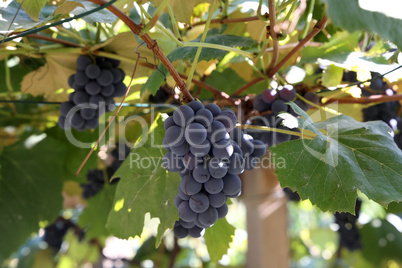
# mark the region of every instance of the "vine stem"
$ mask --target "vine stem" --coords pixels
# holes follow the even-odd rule
[[[243,124],[237,124],[236,127],[238,127],[242,129],[254,129],[258,130],[275,132],[280,133],[296,136],[304,138],[314,139],[317,136],[309,135],[298,132],[287,130],[277,128],[273,128],[264,126],[258,126]]]
[[[173,11],[169,3],[167,5],[169,13],[173,27],[173,30],[175,35],[178,40],[182,40],[179,28],[178,29],[178,25],[173,13]]]
[[[291,50],[276,66],[272,68],[268,68],[267,73],[268,77],[273,77],[274,74],[277,73],[280,68],[298,51],[306,44],[317,34],[323,29],[328,19],[325,15],[321,20],[317,22],[312,31],[303,39],[298,43],[298,45]]]
[[[75,43],[60,39],[52,38],[53,37],[44,36],[37,34],[30,34],[26,36],[26,37],[30,38],[43,40],[52,42],[53,43],[57,43],[72,47],[83,47],[80,45]]]
[[[307,33],[312,19],[315,2],[315,0],[311,0],[309,4],[309,7],[308,12],[306,18],[306,24],[304,29],[301,35],[301,38],[305,38]]]
[[[276,19],[275,0],[268,0],[269,15],[270,25],[270,29],[269,34],[273,41],[273,52],[271,61],[269,66],[268,69],[272,69],[275,65],[279,55],[279,49],[278,51],[279,43],[277,39],[277,34],[275,29],[276,21]]]
[[[159,47],[156,41],[151,38],[148,34],[142,34],[142,28],[138,25],[125,14],[120,10],[113,5],[111,5],[106,8],[109,10],[119,18],[129,27],[132,32],[140,37],[146,43],[148,48],[154,52],[154,53],[159,59],[167,69],[175,81],[178,87],[183,94],[185,101],[191,101],[195,99],[190,93],[186,85],[177,72],[169,60],[164,54]],[[87,0],[99,5],[103,5],[108,2],[102,0]]]
[[[204,43],[205,40],[207,35],[211,19],[212,19],[213,12],[215,9],[217,1],[215,0],[214,0],[210,6],[209,8],[209,12],[206,25],[205,26],[204,31],[201,38],[201,43]],[[187,85],[190,87],[193,75],[194,75],[195,69],[198,62],[199,57],[201,53],[202,47],[198,47],[192,64],[187,80]]]

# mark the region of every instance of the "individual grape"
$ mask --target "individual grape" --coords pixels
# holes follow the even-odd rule
[[[272,109],[273,114],[277,115],[282,112],[287,112],[289,106],[285,104],[286,103],[282,100],[280,100],[278,99],[273,102],[271,106],[271,111]]]
[[[252,154],[253,157],[261,157],[265,155],[266,151],[266,147],[264,143],[262,141],[258,140],[253,140],[250,142],[252,142],[254,146],[254,150]]]
[[[113,83],[114,78],[112,72],[109,70],[101,70],[100,74],[96,79],[96,80],[98,83],[100,85],[105,87],[106,86],[112,85]]]
[[[216,209],[217,208],[210,207],[204,212],[199,214],[198,217],[199,222],[204,225],[210,226],[214,224],[217,221],[218,217],[218,213]]]
[[[192,176],[187,177],[189,178],[184,178],[181,180],[180,187],[183,192],[187,195],[193,195],[199,193],[202,188],[203,185],[195,180]]]
[[[292,85],[286,85],[279,91],[279,95],[282,100],[287,101],[292,101],[296,96],[296,92]]]
[[[207,131],[204,126],[198,123],[190,123],[186,128],[184,134],[185,132],[185,138],[186,140],[191,146],[203,144],[207,137]]]
[[[232,145],[234,149],[233,153],[237,153],[241,155],[243,154],[242,150],[241,149],[235,141],[232,141]]]
[[[85,86],[81,86],[74,82],[73,89],[76,91],[85,91]]]
[[[227,195],[232,195],[238,193],[241,189],[241,182],[240,178],[236,175],[228,173],[222,178],[224,186],[222,191]]]
[[[230,136],[234,141],[238,143],[241,142],[242,137],[243,139],[243,134],[244,134],[242,130],[238,128],[236,128],[231,131]]]
[[[181,196],[177,195],[176,196],[174,200],[175,207],[178,208],[178,207],[184,200],[179,197]]]
[[[164,129],[165,131],[170,127],[175,125],[173,118],[174,117],[168,117],[164,122]]]
[[[194,222],[196,226],[203,229],[211,227],[209,225],[205,225],[201,223],[198,219],[198,217],[197,217]]]
[[[170,127],[166,130],[164,139],[163,140],[163,144],[166,144],[170,146],[177,146],[182,144],[185,142],[184,135],[184,131],[183,129],[175,125]]]
[[[270,110],[271,105],[270,103],[266,103],[262,98],[262,95],[257,95],[254,100],[253,103],[253,108],[259,112],[261,113],[266,111]]]
[[[216,194],[222,191],[223,187],[224,187],[224,183],[222,179],[217,179],[211,178],[213,179],[209,179],[205,184],[204,182],[204,187],[207,193],[208,192],[210,194]]]
[[[200,124],[207,128],[208,127],[210,126],[213,120],[213,116],[211,112],[209,110],[205,109],[200,109],[196,112],[195,117],[195,121]]]
[[[189,203],[191,203],[192,198],[191,200],[190,198],[190,202],[188,201],[184,201],[179,205],[178,210],[180,218],[184,220],[185,221],[190,222],[195,220],[197,216],[197,213],[190,207]]]
[[[94,80],[93,80],[88,83],[87,83],[85,87],[85,91],[90,95],[95,95],[99,94],[101,90],[101,86]]]
[[[74,108],[74,104],[71,102],[64,102],[60,104],[59,109],[61,115],[65,116]]]
[[[244,171],[245,165],[245,161],[241,154],[237,153],[234,153],[230,158],[228,164],[228,172],[232,174],[240,174]]]
[[[69,88],[74,88],[74,86],[75,74],[73,74],[69,76],[68,81],[68,85],[71,87]]]
[[[205,140],[202,144],[198,145],[194,145],[190,146],[190,149],[191,153],[197,157],[202,157],[207,155],[210,151],[211,146],[209,141],[207,140]]]
[[[193,170],[197,164],[201,161],[201,159],[196,157],[191,153],[187,153],[183,158],[183,164],[186,169]]]
[[[106,112],[110,112],[114,110],[116,108],[116,104],[113,98],[107,98],[105,102],[105,110]]]
[[[99,119],[96,115],[95,117],[91,119],[86,121],[85,126],[86,129],[94,129],[98,126],[99,122]]]
[[[197,226],[195,226],[189,229],[188,230],[189,235],[194,238],[198,238],[202,236],[204,232],[204,229]]]
[[[232,198],[236,198],[241,195],[241,190],[235,194],[231,195],[226,195],[227,197]]]
[[[76,64],[77,62],[77,66],[76,69],[81,71],[85,70],[85,69],[89,64],[93,63],[92,58],[86,55],[80,55],[77,59]]]
[[[185,127],[194,120],[194,112],[191,107],[185,106],[181,106],[177,108],[176,108],[173,113],[173,119],[176,125],[183,127]]]
[[[173,227],[173,231],[174,233],[177,238],[184,238],[188,236],[188,229],[187,229],[180,225]]]
[[[195,226],[195,222],[194,221],[188,222],[187,222],[182,219],[179,220],[181,226],[187,229],[193,228]]]
[[[91,79],[95,79],[100,75],[101,71],[100,67],[95,64],[89,64],[85,69],[85,73],[88,78]]]
[[[227,215],[228,211],[228,207],[226,203],[224,205],[218,208],[216,208],[218,213],[218,219],[224,218]]]
[[[115,88],[113,84],[111,84],[111,85],[103,87],[101,87],[101,93],[104,97],[108,97],[113,96],[115,92]]]
[[[234,149],[229,140],[219,140],[221,141],[217,142],[213,145],[212,152],[215,157],[220,159],[224,158],[228,158],[232,156]]]
[[[222,112],[215,118],[216,120],[222,122],[226,129],[226,131],[230,132],[233,128],[234,129],[237,123],[237,119],[236,115],[232,112],[231,112],[225,111],[227,112]]]
[[[96,110],[94,109],[88,108],[84,108],[80,110],[80,114],[83,119],[88,120],[89,120],[95,117],[96,115]]]
[[[224,139],[228,137],[228,132],[227,134],[226,128],[221,122],[217,121],[213,121],[207,131],[207,137],[210,142],[214,143]]]
[[[208,103],[210,104],[205,105],[205,109],[207,109],[211,112],[214,117],[218,116],[221,112],[221,110],[219,106],[213,103]]]
[[[271,103],[275,101],[277,97],[277,91],[273,89],[266,89],[261,95],[264,102],[267,103]]]
[[[178,156],[184,156],[189,152],[189,148],[190,148],[189,144],[185,142],[186,143],[184,143],[180,145],[175,146],[171,146],[169,147],[172,153]]]
[[[90,96],[89,99],[89,103],[91,104],[98,105],[102,103],[103,104],[105,103],[105,99],[100,95],[92,95],[94,96]]]
[[[204,109],[204,107],[202,103],[198,101],[191,101],[186,105],[193,109],[194,113],[198,113],[196,112],[200,110],[200,109]]]
[[[239,145],[243,153],[243,155],[251,155],[254,151],[254,146],[252,142],[252,140],[253,140],[251,136],[246,134],[243,134],[243,135],[240,141],[239,140]]]
[[[229,108],[225,108],[221,111],[226,113],[227,112],[231,113],[236,116],[236,113],[232,110]]]
[[[127,90],[127,86],[122,82],[119,83],[115,84],[114,83],[115,90],[115,94],[114,92],[115,97],[122,97],[126,94]]]
[[[163,160],[163,167],[169,171],[174,172],[180,171],[183,167],[183,166],[181,158],[177,157],[172,153],[171,152],[168,152],[164,155]]]
[[[185,201],[190,199],[190,196],[186,195],[180,188],[180,186],[178,190],[178,195],[181,199]]]
[[[71,125],[72,127],[78,129],[76,128],[80,128],[84,126],[85,125],[85,121],[79,113],[74,113],[71,117]]]
[[[209,161],[208,166],[208,170],[210,174],[213,178],[219,179],[224,177],[226,175],[228,168],[226,163],[224,162],[223,162],[217,158],[213,158]]]
[[[89,96],[86,92],[80,91],[77,92],[76,91],[73,97],[73,102],[77,105],[84,104],[89,102]]]
[[[74,83],[75,83],[79,86],[84,86],[89,82],[89,78],[86,75],[84,71],[77,71],[77,73],[75,75],[74,79]]]
[[[209,194],[209,198],[210,206],[217,208],[222,206],[226,203],[227,199],[224,193],[222,192],[220,192],[216,194]]]
[[[112,72],[113,78],[113,84],[116,84],[122,82],[124,80],[124,76],[125,76],[123,71],[119,70],[120,69],[112,68],[114,69],[110,69],[111,74]]]
[[[209,198],[203,193],[199,193],[194,195],[189,199],[189,205],[192,210],[196,213],[201,213],[207,210],[209,206]],[[185,220],[184,217],[183,219]]]
[[[200,183],[204,183],[208,181],[210,177],[210,172],[209,174],[208,167],[205,165],[199,165],[195,167],[192,174],[194,179],[198,182]]]

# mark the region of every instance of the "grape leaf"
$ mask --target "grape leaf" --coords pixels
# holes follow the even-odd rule
[[[191,17],[193,13],[193,9],[197,4],[202,3],[211,3],[211,0],[188,0],[184,1],[180,0],[170,0],[169,3],[173,11],[173,13],[177,21],[189,24],[191,24]],[[160,6],[163,1],[164,0],[151,0],[152,3],[156,6]]]
[[[402,152],[395,144],[391,135],[392,130],[383,121],[375,121],[363,123],[356,121],[352,118],[344,115],[337,116],[319,123],[314,123],[310,117],[295,104],[291,103],[291,107],[304,118],[298,118],[299,128],[310,131],[316,134],[316,138],[290,141],[271,148],[272,152],[278,157],[282,157],[281,166],[276,166],[275,172],[282,187],[289,187],[293,190],[298,192],[303,199],[309,198],[311,202],[324,211],[345,211],[353,213],[358,190],[364,193],[367,197],[384,206],[394,201],[402,202]],[[322,133],[319,129],[324,129],[327,134]]]
[[[65,148],[63,144],[48,137],[44,133],[40,135],[32,135],[8,147],[4,148],[0,157],[1,168],[0,171],[0,230],[1,234],[0,253],[0,262],[14,251],[34,232],[38,231],[39,227],[39,221],[53,221],[57,216],[62,206],[62,165],[65,155]]]
[[[96,237],[110,235],[109,231],[105,227],[108,216],[113,207],[114,196],[116,188],[116,184],[111,185],[105,185],[103,189],[94,196],[88,200],[88,204],[79,218],[78,224],[83,228],[89,228],[86,232],[86,238],[90,239]]]
[[[229,224],[225,218],[224,218],[217,221],[211,228],[207,228],[204,236],[210,258],[212,262],[217,263],[227,251],[229,248],[229,244],[232,242],[235,230],[233,226]]]
[[[328,66],[324,73],[322,77],[322,85],[326,87],[332,87],[337,86],[341,83],[343,74],[343,69],[333,64],[332,64]]]
[[[39,16],[42,8],[46,5],[47,1],[48,0],[28,0],[22,1],[24,0],[19,0],[16,2],[22,3],[22,7],[32,20],[38,21],[39,20]]]
[[[175,222],[178,218],[178,212],[174,205],[174,201],[180,181],[179,174],[166,171],[162,166],[162,159],[166,152],[162,146],[162,142],[165,132],[163,126],[162,116],[159,114],[150,128],[149,131],[144,133],[142,137],[138,139],[131,153],[113,177],[121,177],[117,187],[112,209],[109,215],[106,227],[110,230],[112,234],[118,237],[126,239],[137,235],[141,235],[143,228],[145,215],[148,211],[152,217],[158,217],[160,221],[156,242],[157,246],[160,244],[162,236],[165,230],[169,228],[173,228]]]
[[[402,17],[399,11],[400,1],[398,0],[391,0],[385,1],[380,4],[376,1],[346,0],[324,0],[327,4],[327,14],[333,21],[336,24],[351,32],[356,31],[366,31],[375,33],[396,44],[401,50],[402,46],[402,34],[399,32],[402,27]]]
[[[69,54],[54,54],[46,56],[47,63],[38,69],[27,74],[23,79],[21,83],[21,92],[28,93],[34,96],[42,95],[50,101],[63,101],[67,100],[67,94],[66,90],[69,89],[68,82],[68,77],[74,73],[75,73],[76,63],[76,58]],[[59,89],[64,89],[60,93]]]
[[[218,32],[211,30],[205,40],[205,43],[217,44],[232,47],[250,47],[256,42],[249,38],[239,36],[215,34],[213,34]],[[158,68],[160,70],[155,70],[148,79],[141,90],[141,93],[148,89],[151,94],[155,94],[164,80],[169,74],[166,68],[161,64],[160,64]],[[170,53],[167,57],[172,63],[179,60],[188,60],[192,61],[194,58],[198,47],[178,47]],[[203,48],[200,54],[199,61],[208,61],[213,59],[222,60],[228,52],[223,50],[211,48]],[[191,42],[200,42],[200,38],[199,38]]]
[[[116,16],[111,12],[107,9],[103,9],[93,13],[87,15],[82,18],[84,20],[88,23],[102,22],[103,23],[112,23],[116,20]],[[77,15],[95,8],[99,6],[98,5],[90,2],[88,1],[80,0],[75,1],[78,2],[84,6],[85,7],[78,6],[73,10],[70,13],[74,15]]]
[[[76,8],[79,7],[85,8],[83,4],[75,1],[65,1],[58,7],[57,8],[54,13],[55,15],[62,14],[68,14]]]

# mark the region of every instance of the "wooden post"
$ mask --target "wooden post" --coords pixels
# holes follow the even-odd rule
[[[273,169],[258,168],[253,170],[245,172],[242,177],[243,187],[243,191],[242,195],[247,209],[248,249],[247,258],[247,268],[285,268],[289,267],[289,245],[288,236],[287,205],[286,207],[287,198],[283,193]]]

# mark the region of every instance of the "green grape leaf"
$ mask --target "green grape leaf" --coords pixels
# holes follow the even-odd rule
[[[103,236],[107,236],[111,233],[106,229],[106,222],[110,212],[113,208],[113,204],[114,194],[116,190],[116,183],[111,185],[105,185],[102,190],[88,200],[88,204],[80,216],[78,223],[82,228],[88,228],[85,233],[85,237],[89,239],[96,237]]]
[[[402,252],[402,236],[400,232],[391,223],[386,220],[375,219],[371,222],[365,225],[360,229],[361,239],[361,243],[364,245],[362,251],[362,256],[366,259],[371,263],[376,264],[376,267],[380,267],[382,262],[383,263],[389,260],[395,260],[402,263],[402,257],[400,253]]]
[[[68,14],[76,8],[79,7],[85,8],[85,6],[81,3],[74,1],[66,1],[63,3],[58,7],[57,8],[54,13],[55,15],[62,14]]]
[[[209,0],[189,0],[185,1],[177,0],[170,0],[169,3],[173,11],[174,16],[177,21],[189,24],[191,24],[191,17],[193,13],[193,8],[200,3],[210,3],[213,1]],[[163,1],[164,0],[152,0],[151,2],[157,7],[161,5]]]
[[[402,47],[402,34],[399,32],[402,27],[402,16],[398,8],[395,8],[400,6],[400,0],[393,0],[385,1],[380,4],[376,1],[346,0],[324,0],[327,4],[327,11],[328,17],[332,19],[334,23],[351,32],[356,31],[366,31],[380,35],[381,37],[394,43],[401,49]]]
[[[227,251],[229,248],[229,244],[232,242],[235,231],[235,228],[230,224],[229,224],[225,218],[224,218],[217,221],[211,228],[206,228],[204,236],[209,255],[212,262],[217,263]]]
[[[8,147],[4,148],[0,156],[1,167],[0,172],[0,232],[2,233],[0,247],[0,262],[6,258],[22,244],[26,241],[31,234],[38,231],[40,221],[53,221],[57,216],[62,207],[62,165],[65,155],[65,148],[63,144],[48,137],[44,134],[36,135],[32,135]]]
[[[158,246],[166,229],[173,228],[175,222],[178,218],[178,213],[174,203],[174,199],[177,194],[180,178],[179,174],[166,171],[162,166],[162,159],[166,152],[162,145],[164,134],[162,115],[160,113],[148,130],[144,130],[144,134],[137,141],[131,153],[112,178],[119,177],[121,178],[117,186],[112,211],[111,209],[106,226],[112,234],[118,237],[126,239],[137,235],[141,235],[143,228],[145,215],[148,211],[151,216],[159,218],[160,222],[156,242]]]
[[[239,36],[229,35],[222,35],[217,31],[213,31],[211,30],[205,40],[205,43],[217,44],[232,47],[240,47],[245,48],[250,47],[256,42],[250,38],[243,37]],[[156,69],[148,79],[141,90],[141,93],[145,92],[145,90],[149,90],[151,94],[155,94],[164,80],[169,74],[166,68],[161,64],[160,64],[157,71]],[[170,53],[167,57],[172,63],[179,60],[186,60],[193,61],[198,47],[178,47]],[[223,50],[211,48],[202,48],[199,59],[199,61],[208,61],[213,59],[222,60],[228,52]],[[191,42],[200,42],[200,38],[199,38]]]
[[[383,121],[375,121],[363,123],[356,121],[352,118],[344,115],[336,116],[319,123],[314,123],[310,117],[294,103],[290,103],[291,107],[303,117],[298,119],[299,127],[305,134],[305,130],[315,133],[316,137],[312,139],[301,139],[283,143],[270,149],[276,156],[283,158],[281,166],[277,165],[275,170],[282,187],[288,187],[297,191],[303,199],[308,199],[324,211],[345,211],[353,213],[358,190],[364,193],[367,197],[384,206],[394,201],[402,202],[402,152],[395,144],[391,135],[392,131]]]
[[[46,4],[48,0],[19,0],[16,2],[22,3],[22,7],[32,20],[38,21],[40,16],[41,10]]]
[[[333,64],[332,64],[328,66],[324,73],[322,77],[322,85],[326,87],[333,87],[337,86],[341,83],[343,74],[343,69]]]

